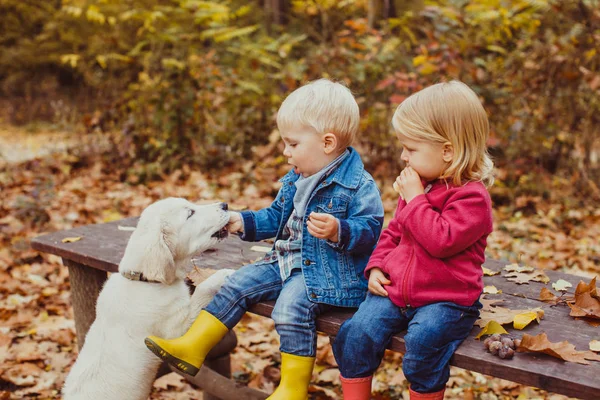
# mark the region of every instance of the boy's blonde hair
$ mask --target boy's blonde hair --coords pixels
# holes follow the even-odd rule
[[[454,154],[453,159],[440,178],[448,180],[458,186],[470,181],[481,181],[484,185],[489,186],[493,184],[493,163],[488,153],[486,144],[489,133],[489,124],[487,115],[477,95],[464,83],[457,81],[452,81],[448,83],[439,83],[426,88],[412,95],[402,102],[396,110],[392,120],[393,128],[403,135],[413,140],[421,140],[430,141],[442,144],[448,142],[453,146]]]
[[[342,84],[325,79],[320,79],[309,83],[293,91],[284,101],[279,109],[277,116],[277,123],[279,131],[285,131],[300,126],[312,127],[319,134],[332,133],[338,138],[338,148],[346,148],[352,144],[358,131],[360,117],[358,105],[350,90]]]

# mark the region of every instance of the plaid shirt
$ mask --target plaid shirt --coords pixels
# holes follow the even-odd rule
[[[302,268],[301,261],[302,232],[303,228],[303,218],[298,216],[295,209],[285,225],[282,239],[276,241],[273,250],[266,254],[264,260],[268,262],[272,262],[277,261],[279,265],[281,278],[284,282],[291,274],[292,270]]]

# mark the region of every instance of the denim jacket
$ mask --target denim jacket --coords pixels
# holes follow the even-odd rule
[[[384,212],[379,190],[371,175],[366,171],[358,153],[350,147],[350,153],[332,173],[315,188],[308,203],[304,218],[302,237],[302,269],[308,296],[311,301],[345,307],[357,307],[365,298],[368,283],[363,273],[381,232]],[[281,179],[282,186],[271,206],[258,211],[245,211],[241,213],[244,223],[244,234],[240,237],[246,241],[257,241],[269,238],[281,239],[286,224],[293,211],[293,200],[296,190],[295,181],[301,176],[292,170]],[[313,237],[307,230],[307,220],[311,212],[328,213],[338,218],[340,230],[338,243]]]

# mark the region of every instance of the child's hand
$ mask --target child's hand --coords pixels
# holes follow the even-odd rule
[[[380,268],[376,267],[370,270],[368,285],[368,289],[372,294],[384,297],[388,297],[388,292],[384,289],[384,285],[388,285],[392,283],[385,275],[383,271]]]
[[[313,236],[317,238],[326,239],[336,243],[338,242],[338,220],[333,216],[329,214],[323,213],[318,213],[312,212],[309,217],[307,224],[308,232]]]
[[[416,171],[412,167],[408,166],[409,167],[404,168],[400,175],[396,179],[393,185],[394,190],[408,203],[415,197],[421,194],[425,193],[420,177]]]
[[[229,212],[229,216],[230,218],[228,223],[227,226],[228,231],[231,233],[243,232],[243,222],[240,214],[236,212]]]

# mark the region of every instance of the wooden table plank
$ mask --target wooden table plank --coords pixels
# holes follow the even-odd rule
[[[600,387],[600,363],[591,361],[589,365],[567,363],[549,356],[530,353],[517,353],[512,360],[503,360],[484,351],[482,342],[473,338],[481,329],[475,326],[471,334],[459,348],[451,361],[452,365],[525,384],[542,388],[549,391],[582,398],[598,398]],[[512,336],[521,337],[524,332],[533,335],[545,332],[552,342],[567,340],[579,350],[587,350],[589,341],[598,338],[600,330],[570,316],[568,307],[561,305],[553,307],[538,300],[541,287],[551,288],[551,283],[559,279],[565,279],[573,284],[572,293],[579,280],[590,281],[588,279],[553,271],[545,271],[551,280],[547,285],[537,282],[521,285],[508,281],[504,276],[507,272],[503,271],[501,275],[483,277],[485,284],[495,286],[504,292],[498,295],[485,295],[489,299],[497,299],[504,302],[498,305],[513,309],[529,309],[540,307],[545,311],[545,317],[539,325],[535,321],[521,332],[505,326]],[[37,250],[58,255],[68,260],[109,272],[116,272],[131,231],[119,230],[119,226],[135,226],[138,218],[130,218],[105,224],[89,225],[41,236],[32,241],[32,247]],[[250,249],[254,246],[272,246],[264,242],[252,243],[244,242],[236,237],[232,237],[192,260],[196,266],[210,269],[231,268],[236,269],[259,258],[264,253]],[[319,331],[334,336],[342,322],[352,315],[353,310],[336,309],[321,316],[316,323]],[[250,311],[263,316],[270,316],[273,302],[256,304]],[[390,348],[400,352],[404,351],[403,333],[393,338]],[[492,270],[501,271],[507,262],[488,259],[484,265]],[[82,236],[82,240],[72,243],[61,243],[64,237]]]

